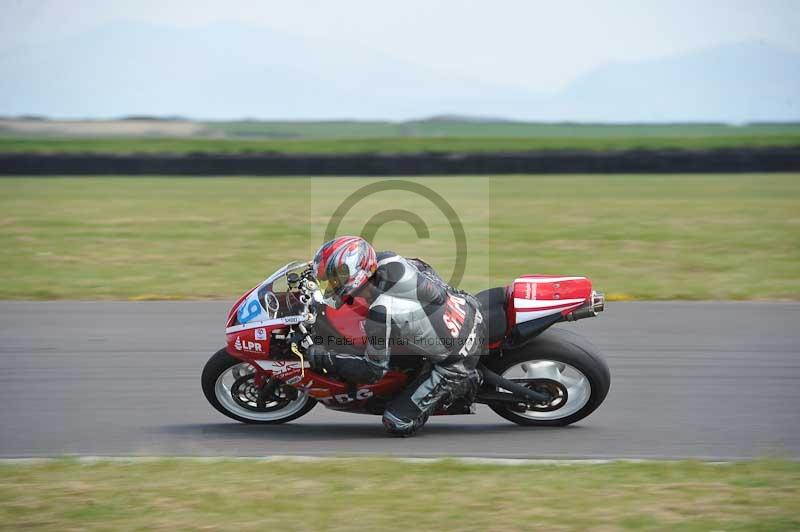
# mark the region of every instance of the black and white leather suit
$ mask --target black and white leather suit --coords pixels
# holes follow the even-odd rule
[[[411,434],[425,423],[429,415],[442,406],[462,398],[470,401],[480,381],[475,368],[485,349],[485,327],[478,302],[471,295],[449,287],[428,264],[418,259],[407,259],[392,252],[382,252],[377,255],[378,267],[370,282],[375,289],[365,326],[368,342],[363,356],[343,354],[327,351],[324,366],[336,372],[343,379],[356,383],[366,383],[378,381],[388,369],[393,356],[424,356],[429,363],[421,374],[387,404],[382,421],[389,432],[402,435]]]

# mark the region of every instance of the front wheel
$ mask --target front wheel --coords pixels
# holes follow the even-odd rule
[[[225,349],[221,349],[210,358],[204,367],[201,380],[204,395],[212,406],[224,415],[245,423],[260,424],[280,424],[296,419],[307,413],[316,405],[316,401],[306,394],[286,385],[281,385],[269,399],[261,400],[255,384],[255,368],[250,364],[230,356]]]
[[[588,416],[603,402],[610,388],[610,371],[604,359],[597,349],[581,336],[563,329],[554,328],[547,331],[516,349],[505,351],[502,356],[488,363],[488,367],[505,378],[528,387],[549,393],[552,398],[549,402],[539,404],[515,403],[495,403],[488,406],[499,415],[520,425],[533,426],[562,426],[571,424]]]

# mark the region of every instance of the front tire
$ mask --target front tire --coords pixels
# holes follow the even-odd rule
[[[298,418],[306,414],[316,405],[316,401],[304,393],[285,385],[284,397],[277,397],[269,402],[259,405],[255,398],[255,389],[251,375],[255,374],[255,368],[249,364],[231,356],[222,348],[210,358],[203,369],[201,380],[204,395],[212,406],[221,413],[240,422],[252,424],[281,424]]]
[[[530,387],[548,391],[555,398],[548,405],[534,405],[501,403],[489,404],[490,408],[499,415],[520,425],[531,426],[565,426],[581,420],[597,409],[607,396],[610,386],[610,371],[603,357],[593,345],[581,336],[564,329],[554,328],[546,331],[518,348],[504,351],[502,356],[487,364],[491,369],[505,378]]]

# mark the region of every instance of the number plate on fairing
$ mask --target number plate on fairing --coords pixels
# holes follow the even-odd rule
[[[262,321],[268,319],[268,315],[258,298],[258,290],[253,290],[240,305],[237,311],[237,317],[239,324],[245,324],[254,321]]]

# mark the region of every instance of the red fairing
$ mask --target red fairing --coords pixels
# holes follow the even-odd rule
[[[514,288],[513,284],[506,287],[505,299],[506,305],[506,316],[507,320],[506,331],[506,336],[516,324],[516,314],[514,308],[513,300]]]
[[[328,308],[326,311],[326,316],[331,325],[352,345],[365,345],[366,335],[364,328],[364,322],[368,316],[369,306],[365,299],[359,297],[355,297],[352,304],[346,304],[338,309]]]
[[[239,307],[246,298],[251,294],[253,290],[257,289],[261,285],[257,285],[243,294],[234,304],[230,309],[227,316],[226,327],[232,326],[233,322],[233,318],[235,317]]]
[[[588,299],[592,291],[592,282],[586,277],[572,277],[549,275],[524,275],[515,280],[514,287],[514,297],[519,298],[539,300],[551,300]]]
[[[252,362],[256,360],[266,360],[270,359],[270,343],[273,333],[284,334],[288,332],[288,326],[284,324],[276,324],[269,326],[254,326],[250,328],[242,329],[238,326],[232,327],[226,331],[226,340],[227,350],[230,355],[241,359],[245,361]]]
[[[364,408],[364,404],[371,398],[378,396],[388,397],[396,393],[406,384],[407,378],[406,374],[398,371],[389,371],[377,382],[373,384],[358,384],[354,394],[347,384],[341,381],[332,379],[308,369],[302,372],[298,369],[292,369],[284,373],[272,374],[283,381],[293,382],[292,386],[305,391],[311,396],[330,408],[358,411]]]
[[[591,301],[592,291],[592,283],[588,278],[582,277],[543,275],[525,275],[516,279],[509,291],[508,311],[509,327],[527,321],[537,319],[559,313],[564,316]]]

